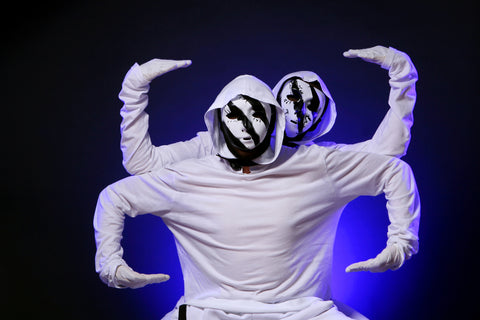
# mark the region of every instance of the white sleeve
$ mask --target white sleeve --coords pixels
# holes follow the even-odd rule
[[[389,48],[387,55],[381,68],[389,70],[389,77],[390,91],[388,103],[390,108],[375,133],[372,139],[355,144],[347,145],[337,145],[336,148],[347,151],[361,151],[374,153],[397,157],[401,157],[406,154],[410,142],[411,136],[410,130],[413,124],[413,111],[416,100],[416,95],[415,84],[418,79],[418,75],[414,65],[408,55],[393,48]]]
[[[160,178],[148,174],[146,175],[130,177],[119,181],[107,187],[100,193],[96,207],[93,224],[94,225],[96,245],[97,249],[95,257],[95,267],[103,282],[112,287],[120,288],[115,280],[115,272],[120,265],[127,266],[123,258],[123,251],[121,244],[125,215],[133,217],[142,214],[150,213],[161,216],[169,211],[174,200],[175,195],[173,190],[168,187]]]
[[[397,158],[362,152],[339,152],[331,149],[326,158],[326,164],[329,176],[334,186],[338,197],[347,202],[361,195],[367,195],[374,196],[384,192],[387,203],[388,216],[390,223],[387,234],[388,238],[387,244],[398,243],[403,249],[407,259],[418,251],[418,232],[420,216],[420,199],[412,170],[408,164]]]
[[[213,153],[213,145],[208,134],[201,132],[195,137],[188,141],[157,147],[152,144],[148,131],[149,123],[149,115],[144,111],[148,104],[148,99],[149,83],[144,77],[138,64],[135,64],[128,72],[122,84],[122,89],[119,94],[119,97],[124,103],[120,113],[122,117],[121,128],[121,148],[123,156],[123,164],[126,170],[132,174],[140,174],[156,170],[165,167],[166,165],[190,158],[199,158]]]

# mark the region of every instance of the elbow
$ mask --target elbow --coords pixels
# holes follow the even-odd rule
[[[94,215],[93,224],[95,232],[95,237],[98,245],[109,232],[114,229],[117,230],[123,229],[124,213],[124,207],[122,199],[117,193],[113,185],[109,185],[100,192],[97,202]]]

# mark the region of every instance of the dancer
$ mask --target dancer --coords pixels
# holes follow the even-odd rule
[[[215,154],[174,163],[165,168],[137,176],[128,177],[109,186],[101,192],[95,213],[94,224],[97,247],[96,268],[104,282],[113,287],[136,287],[167,280],[167,275],[143,275],[132,270],[122,258],[121,240],[125,215],[134,216],[149,213],[160,216],[174,235],[185,281],[185,295],[164,319],[178,319],[179,309],[186,309],[187,319],[244,319],[257,316],[266,319],[348,319],[330,300],[330,278],[335,231],[344,206],[358,196],[385,193],[389,218],[387,247],[375,258],[361,264],[360,270],[380,271],[398,268],[418,250],[418,228],[420,205],[413,174],[408,165],[399,159],[365,152],[342,151],[315,145],[293,148],[282,146],[285,124],[284,112],[266,84],[251,76],[239,76],[223,89],[204,116]]]

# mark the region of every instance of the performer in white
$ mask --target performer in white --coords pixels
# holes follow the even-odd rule
[[[282,146],[285,124],[283,111],[266,84],[251,76],[239,76],[223,89],[204,116],[215,154],[198,159],[188,159],[148,173],[123,179],[105,188],[100,194],[94,218],[95,236],[97,245],[96,268],[104,282],[113,287],[140,287],[150,283],[168,280],[167,274],[145,275],[133,271],[122,258],[121,240],[125,215],[134,216],[150,213],[162,218],[174,235],[184,277],[185,295],[164,319],[177,319],[180,305],[186,306],[186,319],[287,319],[292,320],[319,319],[350,319],[339,311],[331,300],[330,285],[333,246],[337,224],[344,206],[358,196],[385,193],[389,219],[387,246],[376,258],[350,266],[351,270],[383,271],[398,268],[418,250],[419,197],[412,172],[408,165],[399,159],[365,152],[342,151],[315,145],[293,148]]]
[[[356,50],[351,49],[344,53],[344,57],[353,58],[358,57],[369,62],[379,64],[382,68],[387,69],[390,77],[389,83],[391,88],[388,103],[390,108],[374,135],[370,140],[351,145],[339,144],[317,140],[332,128],[336,117],[336,105],[326,85],[318,75],[309,71],[294,72],[283,77],[273,89],[274,95],[286,114],[285,144],[290,145],[317,144],[343,150],[363,151],[398,157],[405,155],[411,138],[410,131],[413,121],[413,111],[416,99],[415,84],[418,78],[417,72],[408,55],[393,48],[376,46],[371,48]],[[124,103],[121,112],[122,119],[121,130],[121,145],[124,166],[130,174],[141,174],[161,168],[171,163],[191,158],[199,158],[215,153],[209,134],[205,132],[199,132],[195,138],[187,141],[157,147],[152,145],[148,131],[148,114],[144,111],[148,104],[148,93],[151,81],[157,77],[175,69],[187,67],[191,64],[191,60],[168,60],[154,59],[141,65],[135,64],[129,71],[125,77],[119,97]]]

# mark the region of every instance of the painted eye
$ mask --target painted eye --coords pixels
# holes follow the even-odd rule
[[[291,93],[292,94],[287,95],[287,99],[296,103],[302,100],[302,93],[298,88],[294,87],[293,86]]]
[[[298,102],[300,99],[298,96],[292,95],[287,95],[287,99],[294,102]]]
[[[238,115],[236,112],[231,112],[226,115],[227,118],[232,120],[237,119],[238,119],[239,116]]]
[[[264,117],[265,114],[261,112],[254,112],[252,116],[256,118],[260,118]]]

